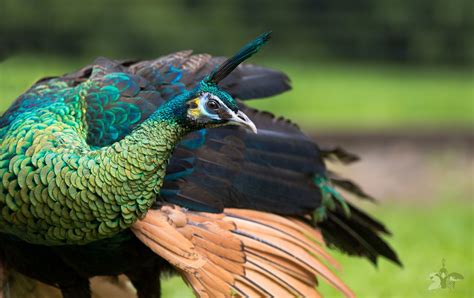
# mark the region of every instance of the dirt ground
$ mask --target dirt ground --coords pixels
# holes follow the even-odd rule
[[[339,145],[350,152],[357,154],[362,160],[349,166],[337,164],[330,164],[331,168],[355,181],[379,201],[389,200],[404,201],[424,201],[449,199],[472,200],[474,192],[474,134],[467,132],[454,132],[432,133],[350,134],[324,134],[312,133],[313,138],[323,147]]]

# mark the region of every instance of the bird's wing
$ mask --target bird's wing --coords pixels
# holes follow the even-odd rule
[[[146,217],[133,225],[132,230],[141,241],[177,268],[179,272],[199,297],[231,297],[236,295],[244,297],[285,297],[289,296],[306,297],[320,297],[316,289],[317,278],[321,278],[348,297],[354,296],[348,287],[328,268],[328,264],[337,266],[335,262],[323,249],[324,244],[320,233],[299,220],[284,218],[277,215],[256,211],[241,209],[226,209],[220,214],[189,211],[173,205],[168,205],[147,213]]]
[[[138,62],[130,66],[130,71],[144,77],[150,81],[153,85],[158,86],[164,98],[166,99],[175,95],[183,90],[183,86],[189,89],[195,87],[203,78],[218,67],[227,58],[221,57],[213,57],[207,54],[200,54],[192,55],[192,51],[181,51],[158,59]],[[289,79],[284,73],[264,67],[244,63],[240,65],[224,79],[218,84],[222,89],[226,91],[234,97],[244,100],[267,97],[275,95],[291,89]]]
[[[291,89],[290,80],[284,73],[265,67],[244,63],[239,65],[232,73],[219,83],[219,86],[225,90],[233,96],[242,100],[263,98],[268,97],[282,93]],[[226,59],[217,57],[211,59],[211,65],[217,65],[223,62]]]
[[[228,207],[253,209],[290,215],[304,215],[310,213],[320,202],[320,193],[312,180],[315,173],[324,174],[325,168],[317,147],[292,124],[282,119],[277,119],[272,115],[243,107],[244,112],[254,121],[259,131],[257,135],[237,127],[227,127],[197,132],[191,135],[178,146],[171,161],[162,191],[163,200],[201,211],[218,212]]]

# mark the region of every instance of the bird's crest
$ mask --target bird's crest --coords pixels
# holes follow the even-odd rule
[[[205,83],[218,85],[217,84],[226,77],[239,65],[246,60],[259,51],[262,46],[270,39],[271,35],[271,30],[262,34],[247,44],[242,48],[233,56],[224,61],[220,66],[209,74],[204,80]]]

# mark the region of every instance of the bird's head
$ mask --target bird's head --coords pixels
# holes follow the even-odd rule
[[[210,85],[205,83],[201,83],[197,90],[193,92],[192,98],[186,102],[187,109],[186,118],[188,124],[195,128],[210,128],[228,125],[240,125],[256,133],[257,131],[255,124],[250,120],[246,114],[239,110],[236,100],[226,92],[220,89],[215,85]]]
[[[239,125],[257,133],[256,125],[251,121],[247,115],[240,110],[236,100],[230,94],[219,88],[218,83],[230,74],[237,66],[257,52],[266,43],[270,37],[270,31],[261,35],[246,45],[233,56],[225,61],[203,79],[197,87],[182,96],[180,101],[184,101],[186,109],[182,114],[185,119],[185,124],[192,129],[209,128],[217,127],[227,125]]]

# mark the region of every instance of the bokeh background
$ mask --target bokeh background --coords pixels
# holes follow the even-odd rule
[[[4,111],[14,99],[40,77],[62,74],[76,69],[100,56],[115,58],[151,58],[186,48],[218,55],[230,55],[248,40],[269,29],[275,31],[273,40],[252,62],[282,70],[292,78],[293,90],[270,100],[255,101],[252,105],[292,119],[320,144],[326,146],[341,145],[362,157],[362,161],[348,168],[335,164],[337,170],[359,182],[365,189],[379,199],[378,205],[362,204],[365,208],[383,220],[395,235],[389,241],[397,249],[405,266],[401,269],[383,260],[376,269],[364,260],[350,258],[334,252],[345,268],[341,275],[361,297],[473,297],[474,277],[473,205],[474,145],[473,127],[474,121],[474,2],[470,0],[297,0],[291,1],[221,0],[129,1],[0,0],[0,112]],[[428,291],[430,273],[439,271],[443,257],[448,270],[463,274],[465,279],[457,283],[454,290]],[[165,282],[164,297],[188,297],[191,293],[177,278]],[[322,284],[325,292],[332,296],[338,294]]]

